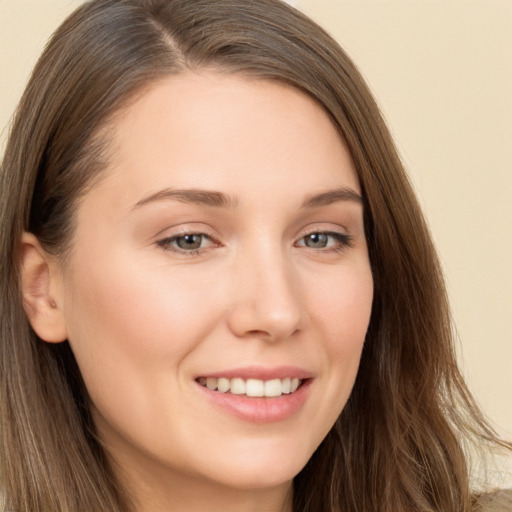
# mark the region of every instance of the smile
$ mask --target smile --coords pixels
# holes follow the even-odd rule
[[[244,395],[248,397],[278,397],[293,393],[298,389],[302,382],[300,379],[287,377],[282,379],[277,378],[269,380],[263,380],[251,378],[247,379],[236,377],[231,379],[223,377],[218,378],[212,377],[199,377],[197,382],[208,389],[222,393],[230,393],[234,395]]]

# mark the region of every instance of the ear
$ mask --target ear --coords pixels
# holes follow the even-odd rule
[[[55,262],[42,248],[37,238],[32,233],[24,233],[20,242],[21,265],[21,283],[23,299],[23,305],[32,327],[38,336],[46,342],[55,343],[61,342],[67,339],[67,332],[65,320],[62,309],[62,298],[58,292],[59,288],[55,268]]]

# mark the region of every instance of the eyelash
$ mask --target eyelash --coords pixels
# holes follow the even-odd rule
[[[353,236],[349,235],[349,234],[332,231],[311,231],[303,236],[299,241],[303,241],[308,237],[315,235],[322,235],[333,238],[336,243],[332,246],[327,246],[324,248],[310,248],[310,249],[323,252],[340,252],[344,250],[353,246]],[[301,247],[304,245],[300,245]]]
[[[201,248],[190,250],[182,249],[173,245],[176,241],[187,236],[199,236],[203,239],[207,239],[211,241],[213,246],[220,245],[215,240],[213,235],[207,233],[186,231],[171,236],[158,241],[157,245],[163,248],[164,250],[173,252],[179,254],[189,256],[194,256],[199,254],[206,250],[206,248]]]
[[[176,234],[158,241],[157,245],[165,250],[179,254],[189,256],[196,256],[208,249],[206,248],[201,248],[190,250],[180,248],[173,245],[180,239],[189,236],[199,236],[203,239],[209,239],[214,247],[220,245],[214,238],[212,234],[197,232],[187,232],[189,231]],[[314,235],[322,235],[333,238],[336,242],[333,246],[329,246],[318,248],[309,248],[314,251],[323,252],[340,252],[353,246],[353,238],[350,234],[330,231],[311,231],[299,239],[295,246],[308,248],[306,245],[296,245],[300,242]]]

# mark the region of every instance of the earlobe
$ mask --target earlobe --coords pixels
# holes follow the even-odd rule
[[[42,340],[53,343],[58,343],[67,339],[67,332],[65,320],[62,310],[62,297],[57,296],[55,278],[52,272],[50,257],[41,246],[37,238],[32,233],[23,233],[20,245],[21,265],[21,283],[23,299],[23,305],[33,329]]]

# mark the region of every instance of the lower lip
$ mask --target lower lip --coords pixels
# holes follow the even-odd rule
[[[278,397],[249,397],[245,395],[239,395],[228,393],[223,393],[208,389],[197,382],[197,385],[203,393],[219,407],[238,418],[248,422],[257,423],[266,423],[282,421],[292,416],[300,410],[308,397],[312,379],[307,379],[301,383],[300,387],[295,392],[288,394],[284,394]]]

